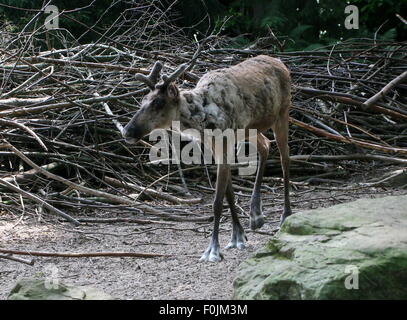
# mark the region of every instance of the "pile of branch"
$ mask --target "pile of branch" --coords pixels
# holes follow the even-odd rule
[[[60,29],[51,36],[65,40],[65,49],[42,48],[43,43],[35,40],[40,30],[9,35],[9,40],[0,47],[1,88],[0,93],[0,209],[16,211],[47,209],[76,224],[81,222],[65,212],[99,208],[114,215],[125,211],[148,215],[151,222],[162,220],[185,221],[208,221],[209,216],[197,216],[188,209],[213,189],[213,166],[202,165],[194,166],[158,165],[149,163],[149,142],[133,146],[125,145],[119,130],[139,108],[139,102],[148,89],[133,77],[135,73],[147,73],[156,60],[163,61],[168,73],[182,63],[197,59],[192,69],[187,72],[179,85],[185,88],[193,87],[199,77],[207,71],[232,65],[254,55],[267,54],[280,57],[291,70],[293,81],[293,102],[290,144],[293,163],[292,171],[300,181],[313,176],[334,177],[353,170],[356,161],[367,161],[371,164],[388,162],[405,165],[407,161],[407,100],[406,67],[407,43],[397,43],[363,39],[344,42],[314,51],[290,52],[276,52],[272,49],[231,49],[230,39],[214,34],[192,43],[180,28],[174,27],[168,14],[147,1],[149,8],[139,12],[136,7],[130,14],[133,19],[123,19],[103,33],[90,27],[88,31],[95,35],[95,42],[87,44],[69,42]],[[253,183],[251,178],[237,177],[240,186],[237,190],[248,193]],[[269,163],[278,163],[278,151],[270,155]],[[25,203],[27,199],[36,204],[34,207]],[[321,163],[334,163],[329,168]],[[121,29],[120,36],[113,30]],[[151,16],[157,17],[152,25]]]

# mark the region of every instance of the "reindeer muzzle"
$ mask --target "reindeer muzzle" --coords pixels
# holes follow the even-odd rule
[[[142,137],[146,135],[146,130],[143,128],[139,126],[135,127],[129,127],[127,126],[123,129],[122,134],[123,138],[125,139],[126,143],[132,144],[136,144]]]

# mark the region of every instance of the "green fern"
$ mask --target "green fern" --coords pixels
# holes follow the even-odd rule
[[[300,24],[292,30],[290,31],[289,36],[294,39],[302,38],[301,37],[301,36],[304,32],[313,28],[313,26],[309,25],[304,25]]]
[[[382,35],[378,37],[380,38],[378,39],[389,41],[394,41],[396,39],[397,33],[397,32],[395,28],[391,28],[393,29],[390,29]]]

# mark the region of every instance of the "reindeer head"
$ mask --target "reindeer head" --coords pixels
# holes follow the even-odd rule
[[[124,128],[122,134],[126,142],[134,144],[144,136],[159,128],[165,129],[170,127],[173,120],[178,118],[180,106],[180,94],[178,89],[174,82],[187,68],[187,64],[183,64],[169,76],[163,75],[161,83],[158,83],[162,64],[157,61],[154,65],[152,70],[148,76],[140,74],[135,74],[137,79],[147,84],[151,91],[142,100],[140,109]]]

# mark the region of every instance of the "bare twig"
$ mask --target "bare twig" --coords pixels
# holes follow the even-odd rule
[[[37,196],[18,187],[0,178],[0,185],[1,185],[11,190],[20,194],[24,197],[34,201],[40,204],[49,210],[61,216],[75,225],[80,225],[80,222],[73,218],[67,214],[56,208]]]
[[[377,93],[373,96],[364,102],[364,105],[368,107],[375,103],[380,99],[387,95],[387,94],[393,87],[407,79],[407,70],[400,75],[395,78],[391,81]]]
[[[26,260],[28,259],[23,259],[11,256],[10,254],[0,254],[0,259],[6,259],[17,262],[33,266],[35,262],[35,260],[33,259]]]
[[[75,253],[53,252],[28,251],[12,250],[4,249],[0,249],[0,253],[19,255],[39,256],[46,257],[64,257],[71,258],[94,257],[131,257],[146,258],[169,257],[173,255],[167,254],[148,253],[128,252],[101,252]]]

